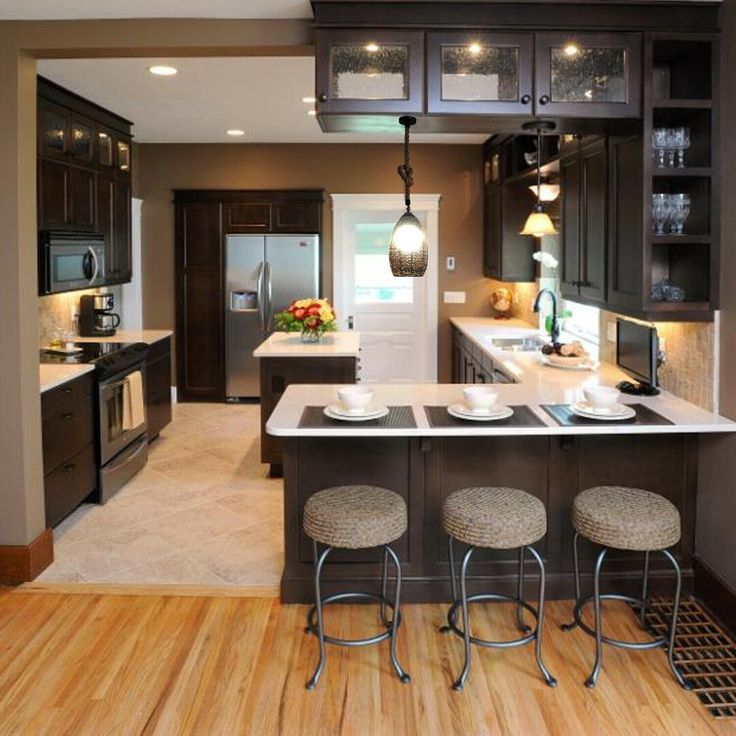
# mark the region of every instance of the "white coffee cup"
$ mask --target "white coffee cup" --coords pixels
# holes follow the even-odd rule
[[[498,399],[499,393],[496,389],[486,386],[470,386],[463,389],[464,398],[467,406],[473,413],[482,414],[489,413]]]
[[[596,409],[605,409],[610,408],[616,404],[620,397],[620,391],[614,387],[600,386],[593,386],[582,389],[586,401]]]
[[[365,386],[352,385],[340,388],[337,391],[338,397],[342,405],[347,412],[351,414],[357,414],[364,413],[371,403],[374,394],[373,390]]]

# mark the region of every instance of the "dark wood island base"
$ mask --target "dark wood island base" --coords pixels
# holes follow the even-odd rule
[[[667,434],[625,435],[368,437],[283,437],[285,501],[285,567],[280,593],[284,603],[307,603],[313,599],[313,564],[311,543],[302,530],[302,511],[308,496],[327,487],[346,484],[374,484],[396,491],[406,499],[409,515],[409,533],[394,545],[404,565],[403,598],[412,602],[438,602],[450,600],[447,549],[441,521],[442,502],[452,491],[469,486],[511,486],[533,493],[547,505],[549,533],[536,547],[546,560],[548,596],[557,600],[574,598],[570,511],[575,494],[589,487],[608,484],[640,487],[659,493],[674,503],[682,516],[682,539],[675,552],[683,569],[683,591],[692,591],[698,434]],[[360,551],[336,551],[322,573],[329,592],[377,587],[380,579],[380,549]],[[517,551],[492,552],[479,550],[470,568],[469,593],[490,589],[498,593],[515,594]],[[602,576],[605,586],[630,595],[640,592],[644,555],[611,551]],[[660,556],[652,555],[650,590],[671,595],[675,579],[670,567]],[[591,583],[594,546],[583,542],[580,549],[584,585]],[[531,595],[537,577],[532,560],[527,560],[527,589]]]

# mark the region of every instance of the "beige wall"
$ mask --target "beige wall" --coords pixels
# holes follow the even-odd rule
[[[402,145],[292,144],[198,144],[141,145],[137,146],[138,188],[136,195],[143,198],[143,253],[144,325],[150,328],[175,328],[174,280],[174,216],[171,191],[178,188],[245,189],[321,188],[325,190],[323,217],[324,281],[326,294],[330,296],[332,275],[332,216],[329,194],[334,193],[396,193],[398,208],[402,202],[402,187],[395,169],[402,156]],[[439,293],[439,356],[440,380],[449,380],[449,317],[457,315],[491,315],[488,298],[492,283],[482,274],[482,175],[480,146],[415,145],[411,150],[415,182],[414,193],[441,193],[439,224],[440,248]],[[444,290],[466,290],[468,299],[465,305],[444,305],[441,297]],[[445,255],[456,255],[456,272],[448,273],[444,267]]]

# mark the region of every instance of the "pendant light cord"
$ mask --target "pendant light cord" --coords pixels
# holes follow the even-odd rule
[[[538,206],[541,206],[541,182],[542,150],[542,134],[540,128],[537,131],[537,202]]]
[[[410,164],[410,155],[409,136],[410,124],[404,124],[405,131],[404,140],[404,163],[397,167],[398,174],[403,181],[405,186],[405,203],[407,212],[410,211],[410,189],[413,184],[413,170]]]

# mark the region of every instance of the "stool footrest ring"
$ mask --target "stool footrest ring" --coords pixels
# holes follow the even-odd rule
[[[383,620],[383,624],[388,629],[373,636],[361,639],[344,639],[330,636],[323,634],[324,641],[331,644],[350,647],[359,647],[378,643],[390,639],[392,622]],[[365,600],[378,602],[393,610],[393,603],[379,594],[363,592],[346,592],[326,596],[321,599],[322,606],[336,602],[354,600]],[[318,626],[316,621],[317,613],[315,604],[309,611],[307,615],[307,624],[306,631],[316,636],[318,635]],[[399,614],[397,620],[397,627],[401,625],[401,615]]]

